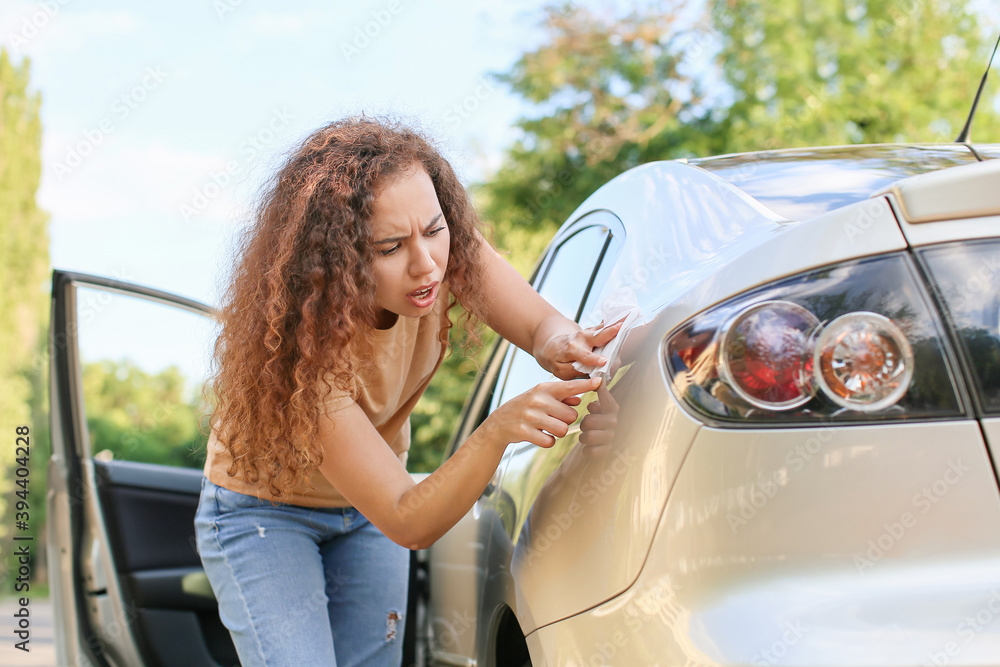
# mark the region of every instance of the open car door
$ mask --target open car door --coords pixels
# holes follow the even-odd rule
[[[213,309],[203,303],[116,280],[55,270],[53,276],[50,363],[52,457],[49,464],[48,517],[48,559],[59,665],[239,665],[229,634],[218,618],[217,606],[195,548],[193,520],[198,501],[207,437],[207,409],[202,394],[217,328]]]

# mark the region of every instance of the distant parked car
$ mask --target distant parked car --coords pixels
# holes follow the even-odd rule
[[[511,444],[487,490],[470,513],[429,551],[429,595],[415,585],[407,618],[411,659],[454,665],[563,665],[982,664],[1000,660],[1000,502],[993,452],[1000,443],[1000,146],[957,145],[868,146],[793,150],[645,164],[615,178],[583,203],[559,231],[536,271],[534,284],[558,309],[586,326],[598,323],[608,299],[633,300],[638,313],[608,371],[607,388],[585,397],[581,422],[550,449]],[[48,474],[48,559],[60,665],[237,665],[191,535],[204,455],[199,391],[216,331],[211,307],[126,281],[55,270],[50,341],[53,455]],[[455,436],[458,443],[501,402],[550,377],[524,352],[501,342],[471,397]]]

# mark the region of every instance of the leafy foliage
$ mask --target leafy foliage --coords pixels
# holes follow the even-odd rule
[[[110,456],[114,459],[198,468],[204,466],[207,437],[198,427],[204,412],[198,399],[200,392],[196,390],[193,397],[184,397],[185,379],[177,367],[172,366],[156,374],[147,373],[130,361],[103,361],[83,364],[83,389],[92,451],[96,457]]]
[[[496,78],[533,107],[533,113],[518,120],[521,137],[507,150],[499,170],[473,189],[483,216],[493,224],[495,245],[510,252],[508,259],[526,276],[556,230],[594,190],[629,168],[648,161],[800,146],[861,143],[952,141],[963,125],[993,43],[981,30],[967,0],[770,0],[763,2],[708,0],[703,16],[692,16],[683,3],[607,4],[602,11],[567,3],[545,6],[540,20],[546,39]],[[430,470],[447,442],[471,386],[470,366],[453,358],[439,372],[415,412],[411,469]],[[1000,142],[1000,118],[988,94],[980,104],[972,137]]]
[[[511,262],[525,275],[553,232],[590,193],[624,170],[673,150],[690,150],[699,144],[696,110],[701,102],[700,82],[685,72],[681,46],[688,34],[678,28],[676,8],[644,12],[635,9],[620,16],[568,4],[546,7],[542,25],[549,39],[536,50],[523,55],[508,72],[497,78],[538,109],[538,114],[518,120],[521,136],[508,150],[504,162],[488,182],[474,189],[487,219],[494,223],[497,246],[512,250]]]
[[[960,131],[989,56],[992,40],[983,36],[966,0],[914,0],[811,2],[770,0],[766,4],[716,0],[712,9],[714,24],[724,37],[720,61],[733,98],[716,130],[724,152],[816,145],[891,142],[952,142]],[[986,102],[977,113],[974,136],[1000,138],[997,112]]]
[[[0,402],[0,431],[9,439],[8,455],[0,463],[0,513],[4,518],[0,541],[5,562],[0,591],[11,590],[13,582],[5,575],[17,571],[7,559],[13,548],[9,533],[14,522],[9,505],[13,494],[14,434],[16,425],[30,425],[29,529],[18,534],[41,540],[44,520],[45,476],[48,447],[46,422],[44,333],[48,318],[48,297],[44,290],[49,269],[47,214],[38,208],[35,199],[41,176],[41,147],[40,94],[29,92],[30,64],[26,59],[15,66],[5,49],[0,49],[0,286]],[[38,560],[31,565],[34,574],[40,573]],[[35,556],[42,560],[43,548],[40,544]]]

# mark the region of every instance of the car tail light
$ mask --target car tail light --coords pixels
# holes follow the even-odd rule
[[[821,388],[832,401],[846,408],[866,412],[875,412],[895,404],[906,392],[913,374],[913,355],[911,346],[900,328],[888,318],[874,313],[849,313],[836,319],[823,329],[816,342],[814,354],[816,376]]]
[[[894,418],[944,418],[962,415],[948,345],[929,297],[907,255],[897,254],[853,262],[814,271],[759,288],[700,313],[667,337],[664,350],[674,390],[691,407],[712,418],[746,423],[807,422],[827,419],[866,421]]]
[[[819,319],[805,308],[787,301],[766,301],[748,307],[735,316],[723,329],[719,358],[721,375],[733,389],[748,403],[767,409],[780,410],[794,408],[808,401],[814,392],[815,384],[812,375],[813,358],[809,351],[809,338],[819,326]]]

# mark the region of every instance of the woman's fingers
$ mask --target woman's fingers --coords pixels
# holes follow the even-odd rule
[[[591,414],[584,417],[581,423],[581,431],[588,431],[597,430],[602,431],[613,431],[617,426],[617,415],[603,414]]]
[[[595,347],[606,345],[618,334],[624,322],[624,318],[613,324],[598,330],[592,334],[588,334],[589,342]]]
[[[602,366],[606,361],[605,357],[595,352],[594,349],[607,345],[620,331],[623,321],[619,321],[609,326],[596,330],[587,329],[581,331],[570,345],[570,353],[573,358],[588,366]]]
[[[548,383],[544,383],[536,388],[542,389],[561,402],[565,398],[596,390],[600,385],[602,379],[598,378],[584,378]]]
[[[569,429],[569,424],[560,419],[554,418],[547,418],[540,429],[559,438],[565,437]]]
[[[581,394],[595,390],[602,384],[600,378],[585,378],[566,381],[550,382],[539,384],[501,407],[489,417],[507,442],[529,442],[542,447],[551,447],[557,439],[566,436],[570,426],[580,417],[575,407],[582,403]]]

